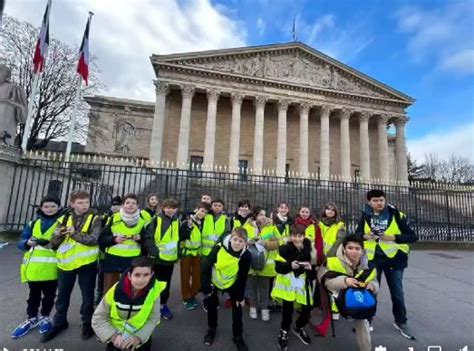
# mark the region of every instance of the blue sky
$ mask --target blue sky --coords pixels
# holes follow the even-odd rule
[[[153,100],[152,71],[148,58],[153,53],[159,54],[286,42],[292,40],[292,24],[296,17],[297,39],[415,98],[417,102],[407,111],[411,119],[407,127],[408,149],[420,161],[426,152],[434,152],[445,158],[454,153],[468,157],[474,162],[473,142],[474,136],[474,27],[474,0],[419,1],[373,0],[233,0],[223,1],[201,0],[73,0],[65,1],[53,0],[51,19],[51,35],[73,44],[79,43],[89,8],[95,12],[91,33],[91,51],[98,56],[103,78],[108,88],[103,94],[145,100]],[[35,0],[7,0],[5,12],[39,25],[45,1]]]

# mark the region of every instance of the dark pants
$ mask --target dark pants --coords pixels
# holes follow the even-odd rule
[[[156,279],[167,283],[166,287],[162,292],[160,296],[160,302],[163,306],[163,304],[167,304],[170,294],[170,287],[174,266],[174,264],[169,265],[157,264],[154,267],[155,275]]]
[[[393,269],[386,265],[377,266],[377,279],[380,285],[381,284],[382,272],[384,273],[391,296],[392,302],[392,312],[396,323],[406,323],[407,321],[405,304],[404,299],[403,282],[403,278],[404,268]]]
[[[218,315],[217,309],[219,301],[218,296],[218,290],[213,286],[211,294],[206,302],[207,306],[208,326],[211,329],[217,329]],[[242,307],[237,305],[235,299],[231,298],[232,306],[232,322],[233,336],[236,337],[241,336],[243,331],[242,314]]]
[[[92,315],[94,310],[94,294],[97,270],[97,263],[93,261],[93,263],[83,266],[71,271],[58,270],[58,295],[56,303],[56,313],[54,317],[54,325],[59,326],[67,323],[67,314],[70,302],[71,295],[77,277],[82,296],[82,301],[80,309],[81,318],[83,324],[91,324]]]
[[[99,261],[98,267],[97,280],[95,296],[95,303],[97,306],[100,302],[103,296],[104,284],[104,273],[101,266],[100,262]]]
[[[54,301],[56,294],[57,284],[57,280],[49,280],[51,281],[28,282],[29,288],[29,297],[27,301],[27,310],[26,310],[28,318],[38,317],[37,316],[41,304],[41,316],[49,316],[51,311],[54,306]]]
[[[290,330],[292,322],[292,317],[294,309],[294,302],[283,300],[283,307],[282,316],[281,329],[286,331]],[[311,306],[302,305],[300,314],[295,323],[297,329],[304,328],[308,322],[310,317]]]
[[[135,350],[142,351],[151,351],[151,346],[152,338],[150,337],[145,344],[141,345],[138,349]],[[106,351],[122,351],[122,349],[119,349],[114,346],[113,343],[108,343],[106,346]]]

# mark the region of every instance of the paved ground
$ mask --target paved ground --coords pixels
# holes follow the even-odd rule
[[[472,251],[448,251],[428,250],[426,251],[413,251],[405,278],[405,291],[411,326],[418,336],[418,340],[413,342],[403,338],[392,328],[391,304],[386,285],[383,284],[377,317],[374,323],[373,346],[386,346],[388,351],[399,350],[413,351],[427,350],[434,351],[459,350],[468,344],[469,350],[474,350],[474,256]],[[10,339],[10,333],[17,324],[25,318],[25,304],[28,288],[20,284],[19,273],[19,265],[21,254],[13,243],[0,250],[0,348],[4,347],[11,351],[27,349],[51,350],[60,348],[66,351],[85,350],[103,350],[104,346],[94,339],[84,342],[80,339],[79,290],[76,286],[69,315],[70,328],[56,339],[46,344],[40,344],[37,329],[18,341]],[[203,334],[206,329],[205,313],[200,309],[190,312],[184,310],[179,297],[179,266],[176,266],[173,282],[170,306],[175,314],[175,319],[171,321],[163,321],[154,333],[153,340],[155,350],[234,350],[231,340],[230,310],[220,310],[220,325],[215,344],[211,349],[202,345]],[[276,350],[276,337],[279,329],[280,315],[274,314],[270,323],[250,320],[245,308],[244,321],[244,336],[251,350]],[[307,347],[300,343],[294,336],[290,337],[290,350],[312,350],[337,351],[356,350],[354,343],[355,339],[349,322],[342,320],[336,323],[337,338],[314,338],[311,346]],[[443,348],[427,348],[438,345]]]

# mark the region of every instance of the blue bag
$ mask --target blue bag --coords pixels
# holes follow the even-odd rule
[[[349,288],[341,291],[335,301],[341,315],[346,318],[361,319],[366,319],[371,318],[376,315],[377,299],[373,292],[364,288]]]

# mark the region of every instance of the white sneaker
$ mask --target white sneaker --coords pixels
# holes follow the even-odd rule
[[[270,313],[269,309],[262,309],[262,320],[266,322],[270,320]]]
[[[339,320],[340,316],[340,314],[338,313],[332,313],[332,320]]]
[[[258,315],[257,317],[257,309],[254,307],[250,307],[249,315],[251,319],[257,319]]]

